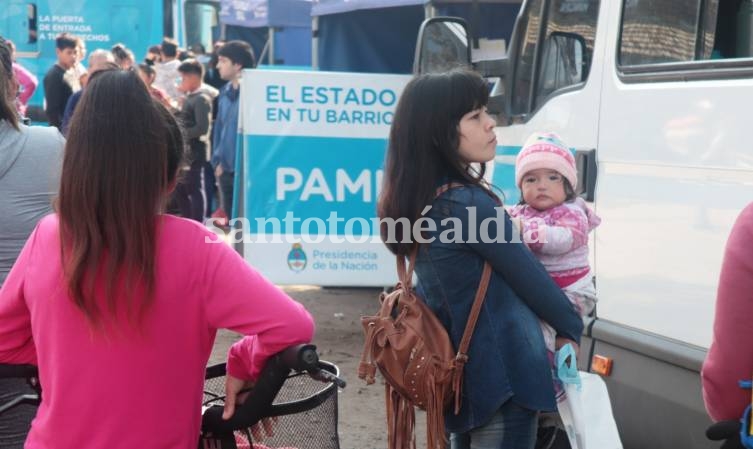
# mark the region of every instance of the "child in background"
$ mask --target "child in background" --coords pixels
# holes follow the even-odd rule
[[[111,48],[111,52],[114,56],[115,62],[121,69],[125,70],[129,70],[135,67],[135,57],[132,51],[125,46],[125,45],[121,43],[117,43]]]
[[[76,62],[71,68],[66,71],[64,78],[73,88],[73,93],[81,91],[88,72],[87,68],[83,65],[83,61],[86,60],[87,50],[84,40],[78,36],[72,36],[75,41],[76,47]]]
[[[19,86],[17,94],[15,98],[16,109],[22,117],[26,117],[26,112],[29,99],[32,97],[38,85],[38,78],[16,61],[16,48],[13,42],[9,40],[5,40],[6,44],[10,47],[11,53],[13,74]]]
[[[206,210],[206,192],[203,176],[203,172],[208,156],[207,150],[210,137],[210,127],[212,112],[212,99],[210,95],[202,90],[204,67],[197,61],[193,59],[184,61],[177,69],[181,76],[178,89],[183,95],[182,107],[177,116],[183,125],[189,153],[187,162],[188,169],[183,178],[176,188],[175,194],[182,205],[182,215],[186,218],[190,218],[199,222],[203,222]]]
[[[526,244],[541,262],[557,284],[564,292],[582,317],[589,315],[593,310],[597,299],[588,258],[588,233],[600,224],[600,219],[575,192],[577,185],[577,174],[574,158],[569,149],[555,133],[535,133],[528,138],[516,160],[516,184],[521,190],[521,202],[510,210],[510,214],[520,230]],[[556,336],[554,329],[542,320],[541,324],[549,354],[553,361]]]
[[[153,66],[143,63],[139,65],[139,75],[146,85],[151,96],[164,106],[170,110],[174,110],[169,98],[165,92],[153,85],[156,76],[156,72]]]
[[[153,45],[148,48],[147,54],[144,59],[143,63],[153,67],[157,63],[161,63],[161,49],[160,45]]]

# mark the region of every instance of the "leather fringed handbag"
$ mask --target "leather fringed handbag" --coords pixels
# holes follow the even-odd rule
[[[363,317],[361,321],[365,332],[365,343],[357,375],[368,384],[374,384],[377,368],[385,380],[387,413],[388,449],[415,449],[415,406],[427,413],[427,448],[432,449],[442,449],[446,447],[444,416],[445,410],[452,409],[456,415],[460,411],[463,371],[468,358],[467,351],[488,287],[492,270],[489,264],[485,263],[472,308],[457,353],[453,348],[449,335],[440,321],[413,289],[412,278],[417,252],[414,247],[407,268],[405,257],[398,255],[397,266],[399,281],[391,293],[380,295],[381,308],[376,315]],[[438,191],[438,195],[452,186],[446,185]]]

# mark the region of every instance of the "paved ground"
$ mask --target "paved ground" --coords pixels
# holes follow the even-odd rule
[[[383,385],[378,379],[376,384],[367,387],[364,382],[357,377],[357,368],[363,344],[363,336],[360,320],[361,316],[374,313],[377,309],[379,289],[325,289],[307,286],[295,286],[284,289],[294,298],[303,304],[314,316],[317,326],[314,342],[318,347],[322,359],[333,362],[340,367],[342,377],[348,382],[348,386],[339,393],[339,432],[342,449],[384,449],[386,445],[384,390]],[[211,362],[223,361],[228,347],[237,339],[237,335],[227,332],[218,335]],[[424,447],[425,436],[424,415],[418,415],[417,420],[418,447]]]

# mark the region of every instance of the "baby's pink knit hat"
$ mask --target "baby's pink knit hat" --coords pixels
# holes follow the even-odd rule
[[[554,133],[535,132],[529,137],[516,158],[515,175],[516,185],[520,188],[523,176],[529,172],[538,169],[546,169],[553,170],[559,173],[569,181],[574,190],[577,186],[577,174],[574,157],[566,144]]]

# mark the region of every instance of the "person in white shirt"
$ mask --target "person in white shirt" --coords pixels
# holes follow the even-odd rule
[[[177,100],[181,95],[177,88],[176,80],[180,76],[178,69],[181,63],[177,58],[178,50],[178,42],[171,38],[165,37],[162,42],[161,47],[161,54],[162,62],[155,64],[156,78],[154,82],[154,86],[164,91],[171,100]]]

